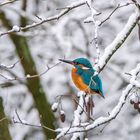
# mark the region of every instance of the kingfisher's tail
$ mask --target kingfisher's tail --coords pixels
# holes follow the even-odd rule
[[[103,93],[99,91],[99,93],[98,91],[99,95],[105,99],[105,97]]]

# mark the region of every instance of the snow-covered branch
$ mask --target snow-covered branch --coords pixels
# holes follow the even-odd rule
[[[58,135],[56,139],[56,140],[65,135],[68,134],[74,133],[85,132],[96,128],[111,121],[111,120],[115,119],[122,109],[122,108],[126,102],[128,96],[133,88],[137,86],[137,84],[131,82],[133,78],[134,79],[135,79],[140,71],[140,63],[139,63],[136,68],[131,71],[132,77],[131,75],[130,81],[126,88],[122,93],[122,95],[119,100],[118,104],[114,107],[109,116],[105,117],[100,117],[97,119],[92,123],[91,124],[87,123],[82,123],[78,126],[73,126],[69,129],[70,128],[64,128],[60,129],[60,128],[55,131],[59,132],[59,134]]]
[[[79,94],[79,99],[80,97],[78,107],[77,108],[74,112],[74,117],[73,121],[72,126],[79,126],[81,122],[82,117],[81,116],[83,112],[84,108],[84,92],[80,91],[82,92],[77,93]],[[75,140],[79,138],[80,136],[80,134],[79,133],[75,133],[75,135],[74,133],[71,139],[71,140]]]
[[[73,3],[68,6],[67,5],[64,9],[63,7],[64,10],[63,10],[58,14],[54,16],[49,17],[45,19],[42,19],[38,22],[33,23],[29,25],[27,25],[24,27],[20,27],[16,25],[14,26],[13,27],[11,30],[4,32],[0,33],[0,36],[4,36],[3,35],[15,32],[19,32],[22,31],[27,30],[40,25],[44,23],[56,20],[58,20],[63,16],[69,12],[73,9],[74,9],[85,4],[86,4],[86,0],[81,0],[77,2],[75,2]]]
[[[140,19],[140,17],[139,10],[138,10],[130,16],[127,23],[120,33],[118,34],[112,43],[108,46],[106,48],[102,57],[100,58],[99,63],[99,68],[100,66],[99,72],[102,71],[105,66],[111,58],[114,53],[120,48],[130,34],[131,32],[134,28]],[[98,67],[95,67],[96,70],[98,70]]]

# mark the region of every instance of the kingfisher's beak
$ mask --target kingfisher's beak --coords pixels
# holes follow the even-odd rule
[[[74,65],[74,62],[69,60],[59,59],[59,61],[73,65]]]

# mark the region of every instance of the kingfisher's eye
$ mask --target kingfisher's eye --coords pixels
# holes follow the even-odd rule
[[[80,64],[78,62],[74,62],[75,66],[76,65]]]

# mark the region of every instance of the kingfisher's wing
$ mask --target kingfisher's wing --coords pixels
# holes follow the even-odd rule
[[[93,88],[94,91],[94,87],[96,91],[96,88],[98,92],[101,93],[102,97],[104,97],[104,95],[102,87],[102,82],[99,76],[97,75],[92,78],[93,80],[92,84],[94,81],[97,85],[93,86],[93,84],[91,86],[91,90]]]
[[[93,89],[93,91],[101,93],[102,96],[104,96],[103,90],[102,87],[102,82],[99,76],[97,76],[99,75],[93,76],[94,75],[94,71],[91,69],[87,70],[85,70],[82,74],[81,76],[85,84],[89,86],[92,91]]]

